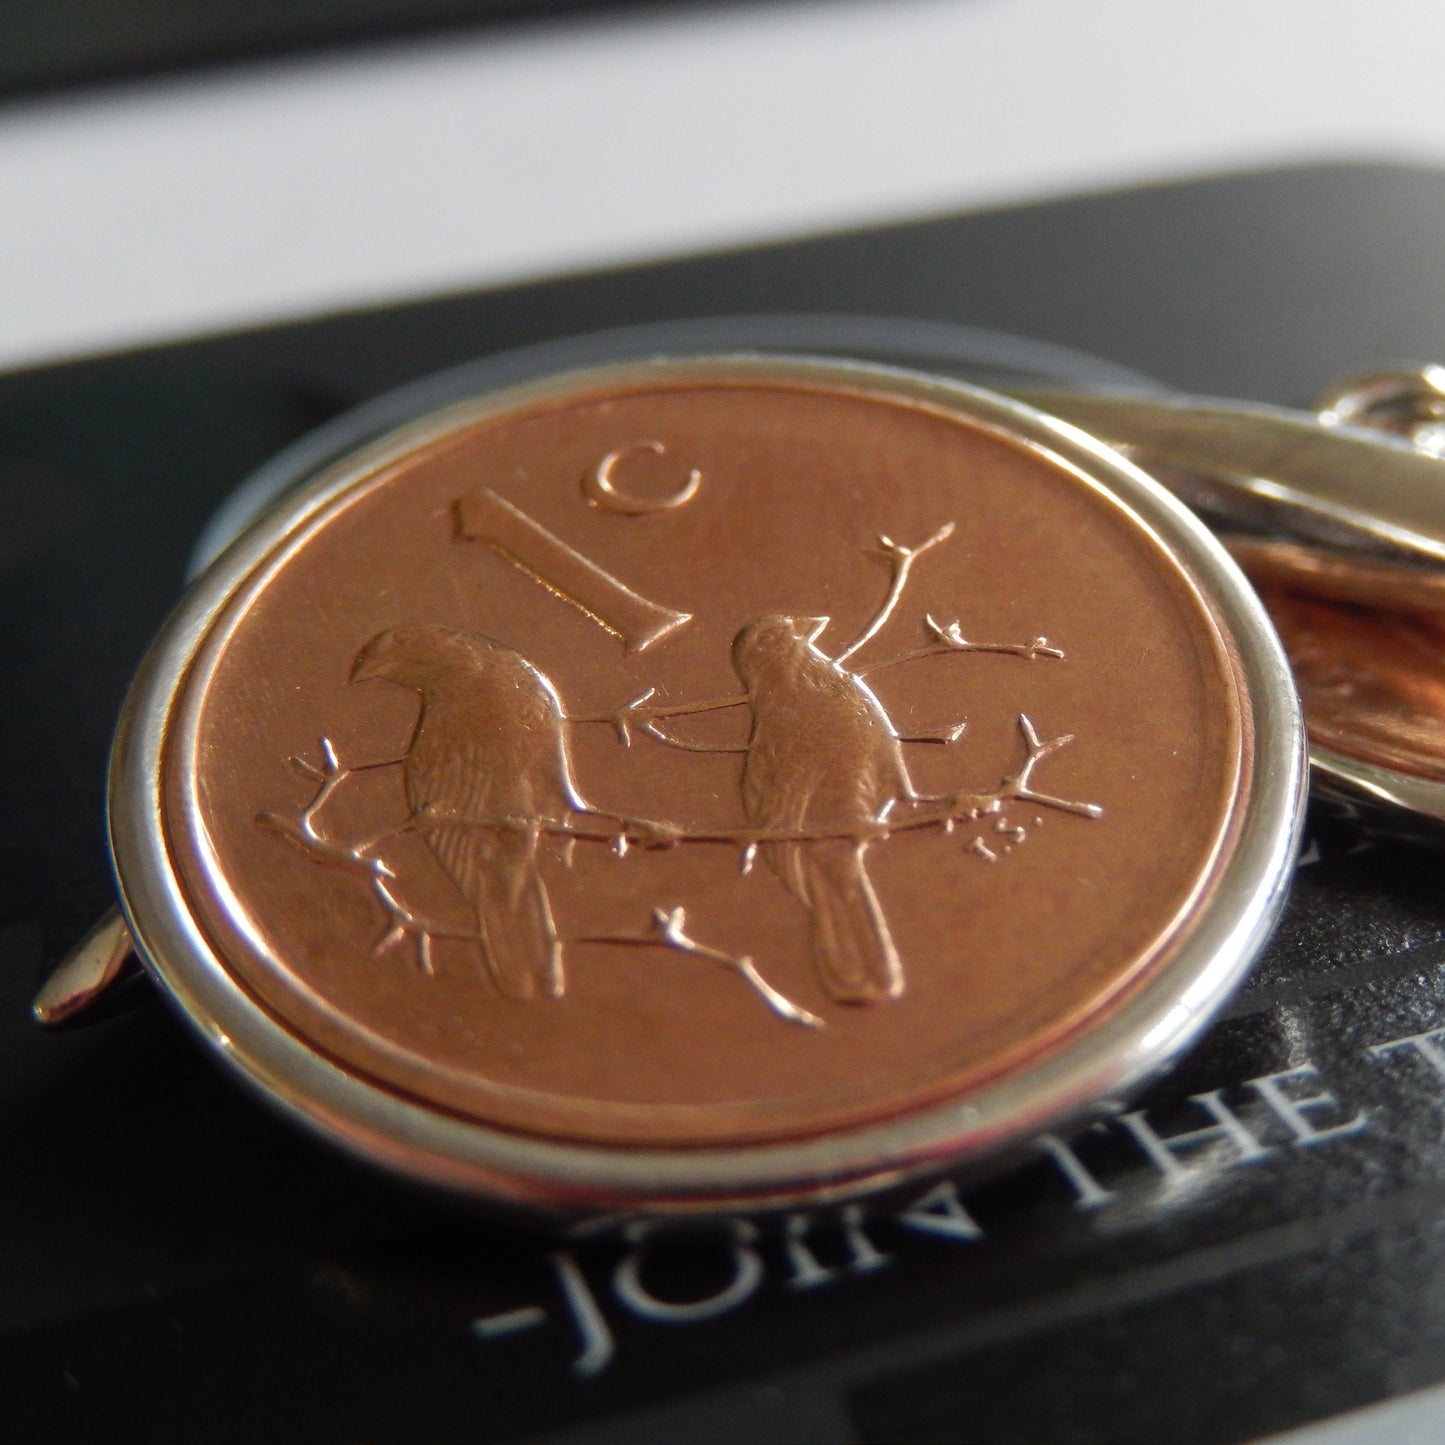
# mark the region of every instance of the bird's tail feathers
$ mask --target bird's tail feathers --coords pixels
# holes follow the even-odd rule
[[[820,982],[831,999],[840,1003],[869,1003],[899,996],[903,989],[902,966],[883,910],[869,878],[864,861],[865,846],[839,840],[787,845],[792,855],[783,860],[778,873],[808,909],[812,931],[814,963]]]
[[[500,992],[510,998],[525,1001],[539,996],[559,997],[564,987],[562,951],[545,885],[535,866],[492,875],[483,884],[483,905],[478,910],[480,943],[489,973]]]
[[[561,996],[564,984],[562,952],[545,883],[538,866],[539,840],[535,833],[449,825],[431,829],[426,836],[442,862],[472,906],[476,920],[478,943],[489,975],[501,994],[516,1000]]]

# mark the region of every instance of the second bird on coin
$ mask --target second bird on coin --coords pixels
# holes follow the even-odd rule
[[[863,681],[815,646],[829,618],[767,615],[744,625],[733,643],[733,664],[748,693],[753,722],[741,782],[744,812],[749,823],[770,831],[820,834],[816,839],[762,843],[761,854],[785,886],[809,910],[814,967],[826,992],[837,1002],[861,1003],[898,995],[904,986],[901,965],[887,922],[866,870],[867,829],[882,824],[897,801],[912,794],[899,742],[882,706]]]

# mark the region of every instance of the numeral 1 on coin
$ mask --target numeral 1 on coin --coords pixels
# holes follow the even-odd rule
[[[455,534],[458,539],[484,542],[517,567],[578,608],[622,641],[627,652],[639,652],[691,620],[691,613],[674,611],[643,597],[485,486],[458,499],[455,505]]]

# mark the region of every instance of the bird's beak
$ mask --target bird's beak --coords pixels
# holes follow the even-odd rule
[[[355,660],[348,680],[353,683],[369,679],[378,675],[380,670],[380,662],[377,649],[370,645],[362,649]]]
[[[817,617],[802,619],[809,629],[806,633],[805,640],[809,643],[815,642],[830,623],[832,619],[828,616]]]

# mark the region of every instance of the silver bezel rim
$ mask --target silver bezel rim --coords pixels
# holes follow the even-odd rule
[[[1318,745],[1310,747],[1311,764],[1322,791],[1337,800],[1378,815],[1378,819],[1390,831],[1425,831],[1438,845],[1440,832],[1434,823],[1445,822],[1445,784],[1361,760]]]
[[[158,637],[132,686],[112,752],[109,829],[124,911],[149,967],[202,1034],[272,1101],[337,1143],[403,1173],[474,1194],[566,1213],[713,1208],[741,1201],[761,1205],[863,1190],[1000,1149],[1116,1101],[1187,1047],[1239,980],[1269,935],[1283,899],[1300,832],[1305,780],[1303,727],[1288,665],[1263,608],[1238,569],[1198,521],[1146,475],[1078,428],[962,383],[893,368],[800,357],[679,356],[593,367],[470,399],[418,418],[323,469],[236,542],[191,589]],[[196,650],[236,587],[309,516],[383,461],[467,420],[558,396],[578,388],[720,375],[850,386],[948,407],[1021,440],[1113,494],[1183,556],[1233,642],[1256,715],[1247,809],[1206,908],[1153,978],[1057,1052],[959,1099],[891,1120],[803,1141],[737,1148],[659,1149],[584,1145],[516,1134],[458,1118],[345,1072],[265,1013],[227,971],[197,927],[169,859],[158,786],[168,721]]]

